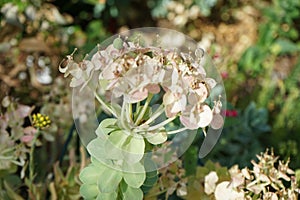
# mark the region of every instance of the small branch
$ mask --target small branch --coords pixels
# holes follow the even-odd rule
[[[127,124],[125,120],[125,116],[126,104],[124,100],[122,104],[121,115],[121,119],[120,120],[121,124],[124,129],[128,129],[128,122]]]
[[[188,129],[185,127],[175,130],[167,132],[168,135],[179,133]]]
[[[103,107],[110,112],[113,116],[117,118],[117,116],[115,112],[105,103],[97,93],[95,90],[94,94],[96,98]]]
[[[164,111],[164,107],[161,105],[157,110],[146,122],[141,125],[141,126],[150,124],[152,122],[161,115]]]
[[[133,123],[132,114],[132,105],[133,104],[129,103],[125,105],[127,105],[127,122],[129,123]]]
[[[153,96],[154,95],[150,93],[147,98],[145,104],[143,106],[142,110],[138,116],[137,121],[136,119],[135,125],[138,125],[144,116],[145,113],[148,107]]]
[[[148,128],[147,131],[152,131],[156,129],[162,128],[163,127],[167,124],[174,120],[177,116],[174,117],[170,118],[169,118],[166,120],[154,126]]]

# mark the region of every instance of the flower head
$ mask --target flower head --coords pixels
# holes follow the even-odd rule
[[[213,118],[213,114],[212,111],[208,105],[202,104],[196,104],[193,106],[188,106],[187,108],[180,117],[180,120],[183,125],[190,129],[194,129],[203,128],[209,125],[211,122]]]
[[[38,114],[33,114],[32,117],[32,123],[34,127],[42,129],[50,126],[51,122],[50,118],[49,117],[49,116],[41,114],[42,113],[36,113]]]
[[[75,87],[79,85],[85,86],[92,78],[93,74],[97,74],[99,82],[98,88],[105,92],[123,100],[126,107],[121,109],[123,114],[112,113],[117,117],[126,116],[126,120],[122,120],[125,127],[128,122],[133,124],[126,126],[141,131],[151,131],[158,130],[168,123],[180,115],[180,120],[183,126],[188,129],[193,129],[204,128],[210,125],[214,117],[215,120],[213,124],[214,128],[219,128],[222,124],[221,116],[216,110],[221,109],[219,105],[212,110],[205,102],[217,82],[213,79],[208,77],[203,66],[206,61],[203,56],[204,52],[197,49],[195,52],[196,58],[192,58],[192,52],[186,53],[180,52],[176,49],[172,50],[152,46],[144,47],[138,43],[130,41],[124,41],[119,37],[104,49],[100,49],[98,45],[98,50],[92,57],[90,61],[85,59],[81,63],[76,63],[73,59],[72,54],[67,57],[67,66],[64,68],[60,67],[60,71],[67,76],[71,74],[73,77],[71,81],[71,87]],[[159,93],[162,98],[162,108],[155,113],[155,117],[151,117],[151,110],[147,110],[145,106],[149,106],[152,96]],[[166,122],[162,122],[160,126],[156,120],[162,112],[168,118]],[[132,108],[136,108],[136,114],[132,113]],[[150,127],[151,123],[156,123],[155,127]],[[112,110],[106,105],[107,110]],[[106,103],[101,100],[101,104]],[[143,107],[139,107],[142,102]],[[129,113],[127,116],[123,113]]]

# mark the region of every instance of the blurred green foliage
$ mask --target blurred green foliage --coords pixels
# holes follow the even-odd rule
[[[300,121],[300,105],[298,101],[300,97],[299,86],[300,82],[299,78],[300,74],[300,59],[299,55],[300,51],[299,32],[300,10],[300,2],[297,0],[286,0],[288,1],[273,0],[271,6],[265,6],[261,5],[261,11],[263,14],[263,23],[260,23],[257,43],[246,50],[238,63],[239,71],[244,74],[244,79],[255,84],[251,90],[251,98],[246,99],[241,98],[240,104],[244,105],[251,100],[255,101],[260,106],[268,108],[270,115],[270,123],[272,127],[272,137],[266,137],[265,140],[268,140],[267,144],[276,147],[277,150],[280,145],[280,154],[285,157],[294,155],[286,150],[282,150],[286,145],[286,141],[293,141],[293,151],[300,150],[300,141],[299,137]],[[293,156],[291,166],[300,166],[300,159]],[[240,87],[247,87],[246,83],[241,83]]]
[[[264,108],[257,108],[255,104],[252,102],[243,111],[238,113],[237,117],[232,117],[228,116],[225,121],[223,132],[218,144],[214,148],[211,153],[207,157],[207,159],[210,159],[216,162],[220,162],[224,166],[231,166],[237,164],[243,167],[250,163],[246,162],[252,159],[254,155],[262,151],[265,147],[266,143],[262,140],[267,133],[270,129],[270,126],[268,124],[268,111]]]
[[[259,33],[257,43],[245,51],[239,63],[239,69],[245,71],[251,76],[256,78],[267,70],[267,66],[265,66],[264,61],[270,57],[274,56],[278,56],[290,54],[295,54],[300,51],[300,45],[294,42],[299,40],[299,34],[296,25],[300,17],[300,2],[296,0],[286,0],[288,1],[273,0],[273,4],[269,7],[262,7],[260,12],[264,13],[264,22],[260,24],[259,29]]]

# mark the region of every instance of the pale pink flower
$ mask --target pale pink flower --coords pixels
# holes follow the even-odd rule
[[[217,84],[217,83],[214,79],[210,78],[205,78],[204,81],[206,85],[209,89],[210,90],[214,88]]]
[[[197,104],[193,106],[190,106],[192,105],[187,106],[185,111],[184,111],[180,117],[180,120],[183,125],[189,129],[193,130],[194,129],[203,128],[209,125],[211,122],[213,118],[213,114],[212,111],[208,105],[205,105]]]
[[[64,77],[68,77],[71,73],[72,78],[70,83],[70,87],[76,87],[81,85],[85,86],[91,78],[94,69],[94,65],[91,61],[87,60],[84,60],[78,64],[73,60],[73,56],[72,54],[68,56],[67,55],[67,60],[64,60],[59,66],[59,71],[62,73],[64,73]],[[64,67],[61,65],[65,62],[67,62],[67,65]]]
[[[124,101],[126,101],[128,103],[136,103],[141,101],[147,98],[148,94],[148,90],[146,88],[142,88],[139,90],[137,90],[128,94],[125,93],[124,96]]]
[[[187,100],[186,95],[185,95],[182,93],[174,91],[169,90],[164,94],[163,98],[163,102],[165,106],[165,112],[167,117],[173,117],[179,112],[181,112],[185,110],[187,104]]]
[[[95,68],[93,69],[98,70],[104,67],[109,63],[106,63],[110,61],[107,58],[102,55],[100,51],[96,52],[92,57],[91,62],[94,64]]]
[[[166,90],[172,87],[172,86],[177,84],[178,78],[178,72],[175,71],[178,71],[171,68],[165,68],[164,71],[164,76],[162,81],[161,84],[163,88],[167,88],[164,90]],[[176,78],[177,76],[177,80]]]
[[[143,100],[148,97],[149,92],[153,94],[156,94],[160,92],[160,88],[159,83],[163,78],[163,72],[160,72],[157,67],[158,63],[154,60],[147,56],[143,56],[144,62],[141,66],[132,68],[127,71],[124,75],[119,86],[124,88],[124,85],[128,84],[127,92],[125,89],[124,91],[124,95],[125,101],[131,103],[135,103]]]
[[[100,53],[105,59],[105,60],[110,62],[115,60],[115,59],[119,57],[123,54],[123,50],[116,49],[113,45],[112,43],[110,46],[109,44],[108,48],[107,46],[105,50],[100,51]],[[107,61],[106,63],[108,63]]]
[[[75,73],[73,75],[71,71],[70,73],[74,76],[73,77],[70,83],[70,87],[76,87],[82,85],[83,85],[83,87],[87,84],[92,77],[92,76],[94,69],[94,65],[91,61],[87,60],[83,60],[80,64],[79,62],[79,66],[76,70],[72,71]]]
[[[136,90],[132,90],[131,92],[127,93],[124,92],[124,100],[128,103],[136,103],[145,99],[148,97],[149,93],[156,94],[160,92],[160,88],[159,85],[155,84],[148,84],[146,86]]]
[[[214,101],[214,106],[212,110],[213,114],[213,119],[210,125],[211,127],[212,128],[216,130],[222,128],[224,124],[224,120],[222,115],[221,114],[222,103],[219,98],[219,100],[218,101]]]
[[[73,71],[78,69],[79,67],[78,63],[76,63],[73,59],[73,53],[75,52],[75,50],[72,54],[67,56],[67,59],[65,59],[60,63],[59,67],[59,71],[62,73],[64,73],[64,77],[68,77],[71,73]],[[63,66],[64,63],[66,63],[66,66]],[[74,71],[72,74],[73,75]]]
[[[209,95],[209,90],[211,90],[214,86],[215,88],[216,83],[213,79],[207,78],[200,78],[195,76],[189,75],[191,76],[185,76],[184,79],[188,84],[189,88],[189,92],[192,94],[196,94],[199,102],[204,102],[207,98]]]
[[[206,85],[202,83],[198,83],[196,87],[193,89],[191,89],[191,93],[197,94],[196,95],[196,96],[198,100],[198,102],[199,102],[203,103],[207,98],[209,94],[206,86],[204,86]]]
[[[147,59],[146,59],[144,64],[143,66],[144,70],[143,70],[148,80],[149,78],[150,82],[155,84],[162,83],[164,79],[165,74],[165,70],[162,67],[162,63],[160,63],[158,59],[153,58],[149,58]]]
[[[110,64],[105,67],[100,75],[100,79],[112,80],[117,79],[120,77],[123,72],[122,66],[121,66],[119,62],[114,62]],[[109,86],[108,88],[110,88]]]

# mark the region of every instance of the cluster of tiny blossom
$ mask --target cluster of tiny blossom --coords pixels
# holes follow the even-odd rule
[[[33,114],[32,117],[32,123],[34,127],[42,129],[46,127],[49,127],[51,123],[51,121],[49,117],[49,116],[41,114],[42,113],[36,113],[38,114]]]
[[[188,129],[192,130],[209,126],[213,119],[216,115],[220,116],[221,106],[220,100],[215,101],[215,107],[211,108],[204,102],[209,96],[211,90],[217,85],[214,79],[206,77],[206,72],[202,65],[205,63],[204,53],[202,49],[198,49],[194,52],[185,53],[175,50],[165,49],[153,46],[149,47],[144,47],[139,44],[128,41],[124,41],[119,37],[114,40],[113,44],[109,45],[106,49],[97,51],[90,60],[84,59],[81,63],[76,63],[73,59],[73,53],[67,57],[65,66],[60,65],[59,70],[67,77],[70,73],[72,76],[70,87],[85,87],[95,74],[99,79],[98,86],[113,95],[117,98],[122,97],[124,102],[128,104],[132,104],[140,102],[146,99],[150,96],[163,92],[162,102],[165,114],[169,118],[174,118],[179,116],[182,124]],[[138,122],[134,125],[140,125]]]

